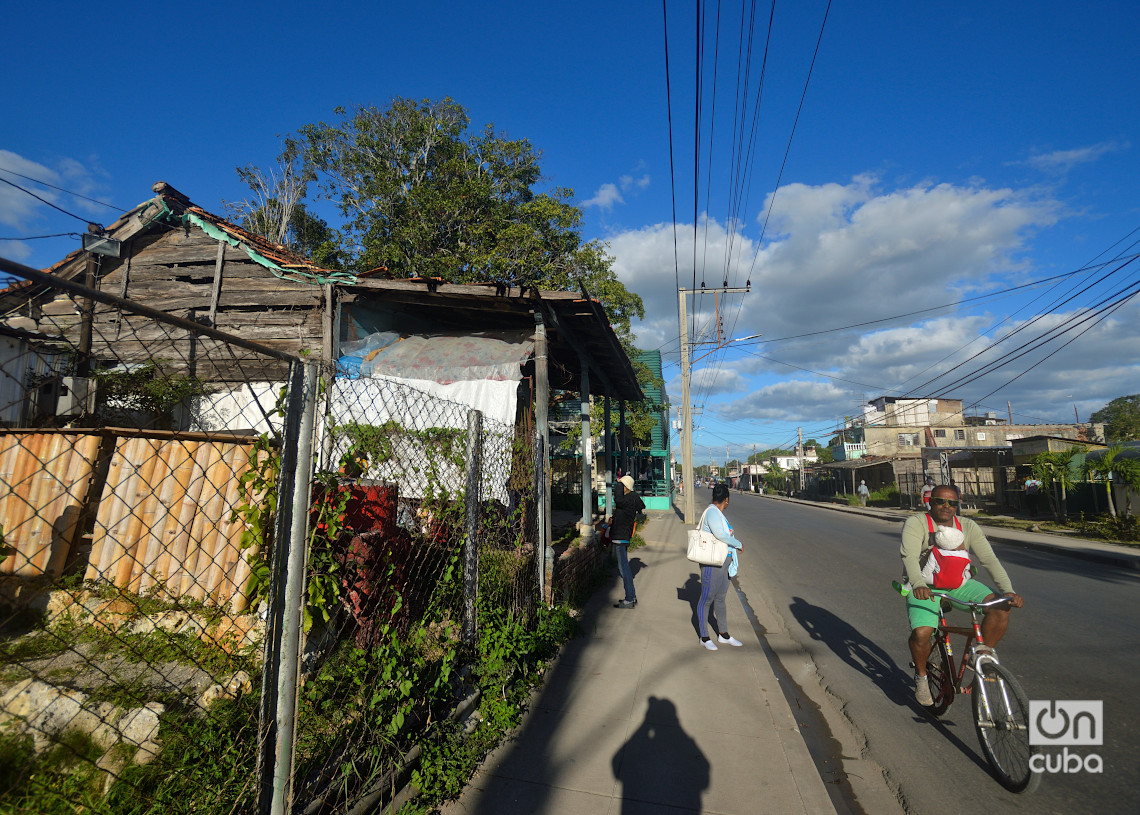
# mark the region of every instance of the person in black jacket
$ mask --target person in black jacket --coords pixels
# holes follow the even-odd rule
[[[614,608],[633,609],[637,603],[633,579],[628,560],[628,548],[635,529],[637,516],[646,507],[641,498],[634,490],[634,482],[632,476],[626,475],[619,479],[620,495],[615,496],[615,508],[611,518],[611,538],[616,551],[620,573],[623,581],[625,594],[624,599],[614,604]]]

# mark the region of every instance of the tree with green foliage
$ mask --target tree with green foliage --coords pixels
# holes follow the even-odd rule
[[[571,204],[572,190],[557,187],[544,192],[534,189],[541,180],[540,155],[527,139],[509,139],[489,125],[472,134],[467,110],[449,98],[437,101],[397,98],[385,109],[363,105],[335,110],[336,120],[305,125],[298,133],[306,164],[324,197],[335,203],[344,221],[340,227],[347,266],[359,271],[383,267],[396,277],[436,277],[452,283],[495,282],[557,290],[576,290],[582,285],[603,304],[618,334],[628,341],[630,319],[644,316],[642,301],[617,279],[604,245],[580,237],[581,212]]]
[[[1105,435],[1108,441],[1112,442],[1133,441],[1140,440],[1140,394],[1117,397],[1109,402],[1106,406],[1095,412],[1090,417],[1091,423],[1105,423]]]

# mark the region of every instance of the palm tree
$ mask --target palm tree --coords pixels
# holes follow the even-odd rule
[[[1067,491],[1074,485],[1071,467],[1072,459],[1079,453],[1083,452],[1085,448],[1078,446],[1074,446],[1065,451],[1051,451],[1039,454],[1030,459],[1031,471],[1034,477],[1041,481],[1047,493],[1055,521],[1063,524],[1067,523]],[[1059,508],[1056,493],[1058,488],[1060,492]]]
[[[780,465],[777,460],[773,458],[768,466],[768,473],[773,481],[773,486],[778,481],[781,490],[786,486],[785,481],[786,471]]]
[[[1094,460],[1087,458],[1082,466],[1081,471],[1083,478],[1094,481],[1105,481],[1106,487],[1108,508],[1111,516],[1115,519],[1117,515],[1113,499],[1113,479],[1120,476],[1114,476],[1118,463],[1118,458],[1123,449],[1122,445],[1114,445],[1106,450],[1098,459]]]
[[[1125,499],[1124,516],[1131,516],[1131,492],[1140,492],[1140,459],[1134,458],[1118,458],[1115,463],[1114,480],[1125,487]]]

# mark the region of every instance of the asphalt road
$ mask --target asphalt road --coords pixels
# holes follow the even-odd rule
[[[902,572],[898,549],[902,524],[735,493],[726,514],[745,546],[738,587],[747,602],[778,614],[792,640],[814,663],[829,719],[853,730],[863,757],[882,767],[886,787],[908,813],[942,815],[949,812],[1140,813],[1140,637],[1137,633],[1140,573],[996,543],[994,548],[1027,606],[1015,611],[1009,633],[998,649],[1002,664],[1014,671],[1032,700],[1102,700],[1104,712],[1104,745],[1069,749],[1084,756],[1095,752],[1103,760],[1103,772],[1046,773],[1037,792],[1025,795],[1009,794],[991,777],[974,730],[969,696],[960,696],[938,723],[914,703],[904,604],[888,584]],[[775,649],[776,658],[791,663],[805,658],[794,649]],[[881,805],[863,800],[862,810],[873,815]]]

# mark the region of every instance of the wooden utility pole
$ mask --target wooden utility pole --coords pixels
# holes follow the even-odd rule
[[[692,415],[690,393],[691,362],[690,357],[690,343],[688,334],[686,297],[690,294],[701,293],[715,293],[717,334],[714,351],[736,340],[724,340],[721,334],[719,312],[719,293],[749,293],[750,285],[743,288],[730,288],[726,286],[720,289],[711,290],[701,289],[679,289],[679,320],[681,347],[682,402],[681,411],[682,479],[684,486],[684,522],[689,525],[696,522],[692,443]],[[760,335],[753,335],[739,339],[750,339]]]

